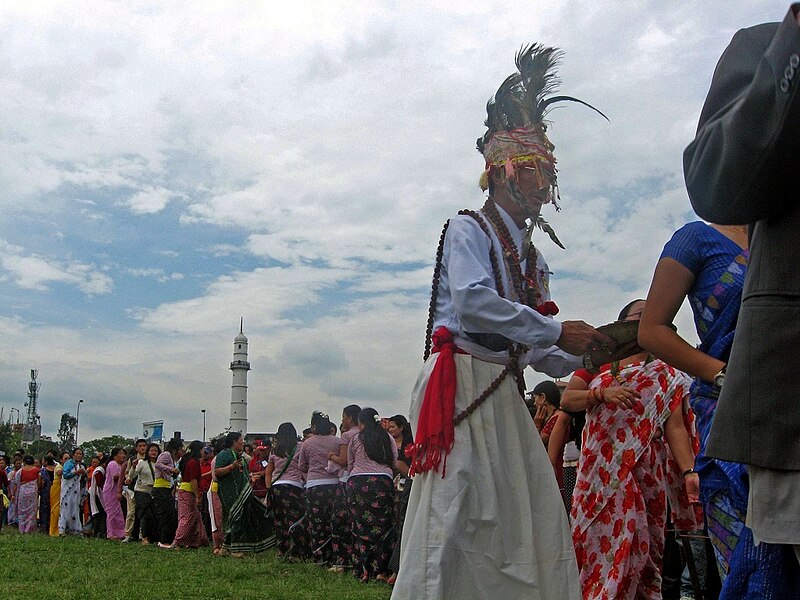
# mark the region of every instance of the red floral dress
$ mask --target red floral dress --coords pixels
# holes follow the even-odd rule
[[[584,600],[661,599],[661,575],[668,501],[673,513],[673,522],[678,529],[702,529],[702,515],[689,504],[683,485],[683,478],[663,437],[664,424],[673,411],[682,410],[691,380],[661,360],[624,366],[615,377],[607,367],[591,380],[590,389],[623,385],[635,388],[641,393],[641,399],[631,410],[619,409],[613,404],[600,404],[587,411],[580,459],[572,506],[573,534]],[[691,414],[687,413],[684,419],[693,440]]]

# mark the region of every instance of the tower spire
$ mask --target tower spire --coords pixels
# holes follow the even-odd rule
[[[234,340],[234,348],[233,361],[229,364],[232,374],[230,425],[230,431],[236,431],[247,434],[247,374],[251,367],[248,358],[248,339],[243,333],[243,317],[240,317],[240,331]]]

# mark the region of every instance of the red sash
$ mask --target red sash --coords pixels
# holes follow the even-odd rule
[[[447,456],[453,448],[454,440],[454,427],[456,384],[456,370],[454,354],[463,352],[454,345],[452,333],[446,327],[439,327],[432,336],[433,348],[432,352],[439,355],[429,378],[418,420],[413,459],[410,470],[412,475],[432,470],[438,472],[441,463],[442,469],[442,477],[445,477]]]

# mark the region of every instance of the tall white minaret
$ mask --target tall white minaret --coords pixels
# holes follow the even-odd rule
[[[243,333],[243,317],[240,322],[240,331],[234,340],[234,349],[233,360],[230,364],[230,369],[232,373],[230,427],[231,432],[237,431],[243,433],[247,433],[247,374],[250,369],[250,364],[248,360],[248,339]]]

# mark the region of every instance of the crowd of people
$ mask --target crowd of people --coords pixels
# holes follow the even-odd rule
[[[792,393],[800,283],[795,263],[798,186],[796,172],[800,96],[793,81],[800,66],[800,6],[793,6],[782,23],[764,24],[738,32],[718,65],[695,138],[684,154],[687,186],[694,208],[711,222],[688,222],[666,240],[645,299],[634,299],[604,328],[553,318],[559,311],[549,292],[550,269],[530,238],[537,225],[560,245],[551,227],[539,217],[543,205],[559,201],[556,163],[544,116],[553,103],[577,100],[555,93],[560,51],[534,43],[516,55],[517,71],[505,80],[487,106],[486,132],[477,142],[486,164],[479,185],[489,194],[481,210],[463,210],[444,226],[436,256],[423,365],[412,394],[411,422],[400,415],[384,420],[374,409],[346,406],[338,429],[326,414],[315,412],[301,440],[293,424],[282,422],[272,443],[249,450],[238,432],[208,444],[170,440],[164,449],[139,439],[132,451],[117,448],[85,465],[83,451],[40,459],[19,452],[0,474],[11,501],[6,516],[22,533],[83,534],[174,548],[212,546],[215,555],[240,555],[272,547],[286,560],[312,560],[336,572],[351,570],[360,581],[381,580],[394,584],[392,600],[493,597],[583,600],[662,599],[668,532],[688,532],[684,597],[708,593],[712,574],[717,574],[719,598],[800,598],[800,451],[796,441],[800,411]],[[672,323],[685,298],[690,301],[699,347],[689,345]],[[528,365],[554,378],[571,377],[561,390],[553,380],[535,386],[526,405],[524,370]]]
[[[352,571],[361,581],[377,580],[392,583],[399,566],[399,537],[411,483],[409,472],[413,438],[408,420],[402,414],[382,419],[374,409],[350,405],[344,408],[339,428],[323,413],[315,412],[301,439],[292,423],[282,423],[275,435],[254,448],[245,445],[243,435],[233,432],[210,442],[169,440],[164,448],[140,438],[132,449],[116,448],[86,460],[80,447],[56,457],[52,452],[39,460],[19,449],[10,461],[0,456],[0,482],[5,502],[2,520],[24,533],[41,532],[52,536],[79,535],[152,545],[165,549],[212,547],[212,554],[238,556],[275,547],[279,556],[292,560],[312,560],[337,572]]]

